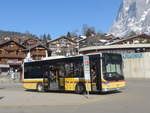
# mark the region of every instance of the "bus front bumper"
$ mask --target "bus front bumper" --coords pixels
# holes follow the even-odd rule
[[[102,91],[105,92],[118,90],[122,90],[125,89],[126,85],[126,81],[118,81],[114,82],[104,82],[102,85]]]
[[[103,87],[102,92],[105,92],[116,91],[120,91],[125,89],[125,87],[120,87],[122,88],[104,88]]]

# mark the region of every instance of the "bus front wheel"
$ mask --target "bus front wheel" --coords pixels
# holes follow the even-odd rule
[[[44,87],[42,83],[38,83],[37,86],[37,91],[40,92],[44,92]]]
[[[75,91],[77,94],[81,94],[85,93],[86,89],[85,90],[85,85],[82,83],[78,83],[76,86]]]

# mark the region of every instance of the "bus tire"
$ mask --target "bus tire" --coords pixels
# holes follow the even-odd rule
[[[42,83],[38,83],[37,86],[37,91],[40,92],[44,92],[44,87]]]
[[[82,83],[77,83],[76,87],[75,88],[75,93],[80,94],[81,94],[85,93],[86,89],[85,90],[85,85]]]

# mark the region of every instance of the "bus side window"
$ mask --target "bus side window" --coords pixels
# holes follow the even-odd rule
[[[78,77],[83,77],[84,76],[83,71],[83,63],[81,62],[77,62],[75,65],[75,76]]]
[[[64,71],[60,70],[59,71],[59,76],[61,77],[65,77],[65,75]]]
[[[67,77],[72,77],[73,75],[73,64],[70,62],[69,62],[65,64],[66,76]]]
[[[91,77],[92,82],[96,82],[96,70],[95,69],[91,69],[91,75],[90,73]]]
[[[33,66],[29,66],[25,69],[25,73],[24,78],[42,78],[43,76],[41,68],[41,66],[35,65],[31,65]]]
[[[83,77],[84,76],[83,71],[83,62],[81,58],[83,57],[78,57],[76,58],[72,58],[70,59],[66,62],[65,62],[64,66],[65,64],[65,76],[68,77]]]
[[[55,64],[55,70],[58,76],[61,77],[65,77],[66,76],[65,71],[66,73],[65,67],[65,63],[63,62],[59,62]]]

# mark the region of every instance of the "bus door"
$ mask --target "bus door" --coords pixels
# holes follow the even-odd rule
[[[57,70],[54,66],[50,65],[52,66],[49,66],[49,74],[48,78],[49,86],[48,85],[50,91],[51,90],[59,90],[59,82],[58,78],[59,80],[58,75],[59,74],[58,69]]]
[[[58,72],[56,68],[54,66],[50,65],[48,66],[44,66],[43,68],[44,72],[42,73],[44,73],[43,78],[43,80],[45,88],[47,88],[49,90],[58,90],[59,89],[58,80]]]
[[[44,90],[47,90],[48,88],[49,81],[48,80],[48,70],[47,66],[42,66],[43,79],[43,82]]]
[[[91,55],[89,56],[90,60],[90,71],[91,81],[91,85],[92,91],[99,91],[101,87],[100,85],[102,85],[100,83],[101,79],[101,75],[100,71],[101,73],[100,68],[101,70],[100,65],[101,67],[100,62],[100,55],[99,54],[97,55]]]

